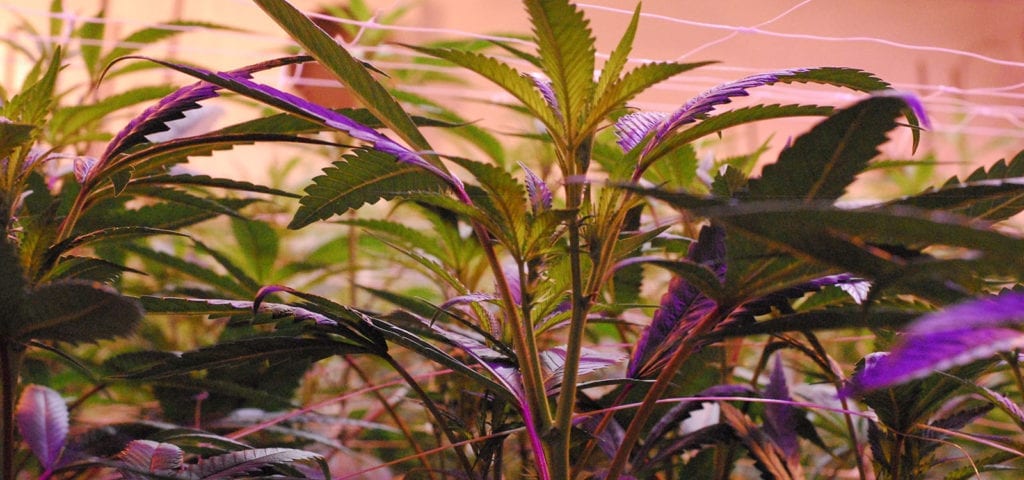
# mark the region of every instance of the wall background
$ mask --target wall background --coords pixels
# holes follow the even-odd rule
[[[647,0],[633,60],[717,60],[722,63],[682,75],[633,102],[641,108],[670,111],[691,96],[715,84],[760,71],[800,66],[839,65],[865,69],[922,98],[934,124],[933,132],[924,135],[923,150],[934,150],[952,173],[963,173],[978,164],[989,164],[1024,148],[1024,8],[1019,0],[858,0],[850,2],[781,0]],[[215,69],[228,69],[281,54],[290,43],[285,36],[256,6],[245,0],[65,0],[65,10],[83,19],[105,8],[110,40],[147,25],[172,19],[202,20],[232,27],[238,31],[198,29],[145,52],[153,57],[182,59]],[[394,40],[411,43],[448,38],[528,32],[527,18],[519,2],[510,0],[367,0],[383,13],[399,6],[410,8],[394,29]],[[509,130],[523,128],[520,121],[480,102],[507,99],[492,86],[472,78],[466,86],[423,85],[415,91],[459,108],[466,117]],[[592,21],[600,52],[607,52],[616,44],[635,3],[619,0],[589,0],[580,4]],[[781,86],[758,89],[748,102],[848,103],[857,97],[834,89]],[[0,39],[25,40],[13,30],[20,17],[44,26],[49,2],[40,0],[0,0]],[[810,124],[810,120],[760,125],[734,135],[722,148],[742,152],[755,148],[773,133],[777,144]],[[10,50],[0,46],[0,80],[7,89],[16,85],[27,66]],[[197,167],[231,171],[240,176],[259,175],[260,169],[250,168],[251,152],[240,159],[233,154]],[[893,156],[909,156],[909,138],[900,134],[885,148]],[[296,83],[280,72],[262,80],[290,87]],[[324,1],[293,0],[303,10],[315,11]],[[163,71],[160,80],[181,85],[189,80]],[[228,111],[221,121],[247,117],[249,113]],[[125,87],[117,79],[101,87],[113,91]]]

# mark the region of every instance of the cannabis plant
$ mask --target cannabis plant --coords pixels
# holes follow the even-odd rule
[[[497,56],[450,48],[408,47],[486,78],[516,99],[512,107],[543,128],[520,135],[537,142],[536,153],[514,165],[500,161],[508,152],[477,159],[447,155],[432,146],[422,128],[453,125],[412,115],[437,106],[388,89],[377,70],[358,60],[285,0],[254,0],[311,56],[348,88],[366,110],[333,110],[252,79],[251,73],[301,58],[220,71],[154,60],[199,81],[167,96],[115,138],[82,184],[110,194],[128,192],[158,166],[243,141],[321,141],[298,135],[340,131],[351,145],[308,186],[288,227],[298,230],[387,199],[395,208],[389,216],[344,218],[339,223],[360,228],[401,256],[400,267],[418,272],[432,288],[428,294],[361,284],[376,300],[351,304],[336,295],[277,283],[256,288],[240,269],[225,268],[244,287],[225,297],[143,296],[140,301],[152,314],[190,314],[232,319],[226,327],[239,333],[186,353],[142,352],[119,358],[122,379],[185,384],[213,376],[225,392],[232,373],[300,365],[338,356],[353,365],[384,365],[397,373],[429,413],[438,449],[429,448],[386,398],[378,397],[409,446],[380,454],[384,460],[417,464],[429,476],[575,478],[728,478],[745,464],[772,478],[803,478],[809,468],[909,478],[934,467],[937,445],[954,437],[983,438],[958,431],[996,406],[1021,419],[1004,395],[975,382],[1020,374],[1015,353],[999,365],[990,354],[1019,347],[1020,294],[1010,291],[1024,271],[1024,242],[996,225],[1022,209],[1021,158],[911,196],[854,207],[842,198],[872,163],[891,133],[908,128],[916,142],[927,119],[918,101],[867,72],[841,67],[790,68],[741,78],[712,88],[668,113],[636,111],[628,103],[648,88],[707,63],[652,62],[630,67],[629,56],[641,17],[638,7],[617,46],[599,66],[593,33],[581,9],[565,0],[524,0],[536,50],[495,45],[528,67],[520,71]],[[694,143],[751,122],[794,116],[822,117],[753,176],[756,154],[701,165]],[[227,90],[283,111],[279,116],[164,144],[138,145],[147,132]],[[817,83],[862,93],[853,105],[758,105],[724,109],[735,98],[778,83]],[[872,332],[890,356],[870,355],[853,381],[822,338],[838,328]],[[809,384],[811,379],[830,390],[820,401],[802,401],[790,383]],[[440,380],[418,377],[413,359],[430,360],[453,375]],[[804,361],[797,382],[779,354],[785,349]],[[72,202],[66,218],[78,220],[94,197]],[[686,422],[709,406],[718,411],[711,420]],[[874,409],[877,415],[862,421],[856,401]],[[661,296],[656,308],[645,308],[649,288]],[[981,463],[1000,465],[1007,456],[992,456]],[[956,401],[965,391],[978,395],[969,403]],[[905,335],[895,332],[921,316]],[[221,179],[206,186],[234,186]]]

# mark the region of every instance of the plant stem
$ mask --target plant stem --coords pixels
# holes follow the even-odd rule
[[[0,478],[7,479],[14,479],[15,422],[14,421],[18,379],[23,349],[21,345],[8,338],[0,338],[0,381],[2,381],[2,417],[0,417],[0,430],[2,430],[0,446],[0,455],[2,459],[0,469]]]
[[[696,340],[702,336],[719,321],[727,310],[719,306],[714,309],[698,321],[670,358],[645,396],[643,401],[637,410],[624,435],[620,446],[612,460],[605,478],[607,480],[616,480],[623,473],[633,447],[638,440],[642,429],[653,412],[657,402],[664,394],[670,385],[677,371],[693,352]]]
[[[405,381],[417,394],[422,400],[424,404],[448,439],[450,443],[454,445],[458,443],[442,413],[434,402],[413,377],[392,357],[384,354],[383,358]],[[472,464],[460,447],[453,447],[454,452],[462,467],[467,476],[471,476],[473,471]]]

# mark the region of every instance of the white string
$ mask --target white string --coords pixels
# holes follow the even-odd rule
[[[933,118],[933,129],[938,132],[1012,138],[1024,138],[1024,107],[1013,103],[1024,103],[1024,82],[976,87],[965,87],[913,82],[894,82],[896,89],[918,92]],[[284,48],[295,44],[282,33],[273,34],[236,30],[213,30],[199,26],[158,24],[115,18],[99,18],[67,12],[54,14],[46,10],[0,4],[0,9],[21,14],[32,20],[58,18],[65,20],[65,28],[56,39],[45,35],[32,36],[22,32],[0,33],[0,39],[15,42],[30,40],[47,43],[67,41],[73,24],[92,22],[144,27],[157,27],[185,33],[202,32],[223,37],[245,36],[245,49],[219,48],[206,37],[200,42],[183,38],[178,50],[182,57],[200,56],[229,58],[231,62],[216,64],[215,68],[228,69],[283,54]],[[870,42],[901,50],[926,51],[975,59],[995,65],[1024,67],[1024,62],[996,58],[975,52],[933,46],[908,44],[875,37],[831,37],[792,32],[771,31],[764,29],[814,1],[802,0],[766,21],[750,26],[740,26],[703,22],[650,13],[640,13],[646,18],[720,31],[725,30],[727,34],[693,49],[676,58],[683,59],[745,33],[772,37],[830,42]],[[695,94],[717,84],[733,80],[762,69],[741,66],[711,65],[673,78],[651,89],[650,95],[637,99],[635,105],[644,109],[670,111]],[[762,103],[841,104],[851,102],[861,96],[848,91],[799,85],[777,85],[752,90],[749,101]],[[533,44],[518,38],[478,33],[454,29],[380,24],[377,15],[365,22],[319,14],[309,14],[324,20],[358,26],[362,31],[385,30],[503,42],[525,46]],[[411,53],[388,45],[356,47],[359,53],[371,54],[387,60],[374,60],[381,68],[446,73],[466,79],[467,72],[454,67],[417,63]],[[443,102],[447,99],[469,99],[481,101],[513,101],[510,97],[498,88],[483,82],[469,86],[415,85],[403,87]],[[297,78],[293,75],[280,75],[279,82],[286,85],[314,83],[319,86],[340,86],[334,82]],[[582,3],[581,8],[631,15],[633,11]],[[527,70],[532,68],[520,59],[499,52],[496,56],[513,65]],[[238,7],[255,8],[246,0],[220,0]],[[117,46],[143,49],[148,45],[122,42]],[[115,42],[96,40],[82,43],[113,46]],[[630,58],[632,64],[664,59]]]

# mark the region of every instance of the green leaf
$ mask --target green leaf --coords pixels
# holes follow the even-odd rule
[[[374,353],[364,346],[339,341],[326,338],[314,338],[267,336],[224,342],[184,353],[176,358],[153,364],[144,369],[125,373],[123,378],[142,379],[155,379],[171,377],[201,370],[222,368],[283,359],[308,358],[317,360],[335,355]]]
[[[492,392],[509,402],[518,403],[515,394],[496,382],[478,372],[474,369],[435,346],[425,341],[415,334],[382,320],[374,319],[371,324],[390,340],[420,355],[451,369],[476,383],[481,387]]]
[[[42,125],[47,115],[56,103],[57,99],[55,88],[58,74],[61,69],[62,51],[58,46],[54,51],[44,75],[37,81],[31,85],[23,88],[22,92],[15,96],[6,104],[2,106],[3,116],[16,123],[35,125]]]
[[[121,295],[111,288],[101,284],[74,280],[63,280],[43,285],[33,290],[25,297],[25,322],[17,327],[15,335],[21,339],[56,340],[72,343],[89,342],[128,334],[142,318],[143,313],[137,301]]]
[[[983,167],[978,168],[962,181],[956,177],[951,178],[937,189],[930,189],[920,194],[891,202],[896,205],[907,205],[920,208],[945,210],[954,212],[967,217],[991,221],[1005,220],[1024,210],[1024,162],[1024,152],[1020,152],[1008,165],[1004,159],[994,164],[987,170]]]
[[[183,27],[179,28],[148,27],[133,32],[118,42],[116,47],[107,52],[97,63],[105,66],[120,58],[137,52],[144,47],[186,32],[193,29],[189,27],[205,30],[223,30],[238,31],[238,29],[208,22],[180,20],[175,20],[161,23],[171,27]]]
[[[602,95],[598,97],[596,104],[584,129],[586,131],[597,126],[610,113],[616,109],[622,107],[637,95],[652,86],[679,74],[715,62],[702,62],[681,64],[672,62],[654,62],[641,65],[628,72],[621,80],[613,81]]]
[[[414,150],[425,151],[433,150],[407,114],[390,94],[387,89],[373,78],[365,66],[297,9],[284,0],[255,0],[256,3],[306,51],[331,72],[351,91],[369,111],[408,143]]]
[[[221,188],[229,190],[261,193],[290,198],[299,198],[300,195],[278,189],[243,181],[221,178],[214,178],[207,175],[179,174],[171,175],[155,175],[135,179],[132,184],[137,186],[148,185],[182,185]],[[227,203],[238,199],[218,199],[218,202]],[[237,211],[236,207],[228,207]]]
[[[451,126],[450,132],[470,142],[487,155],[499,166],[505,166],[505,154],[502,144],[489,130],[474,125],[455,112],[446,108],[442,105],[425,97],[407,92],[396,91],[394,94],[396,98],[408,104],[413,104],[420,108],[425,110],[434,118],[440,119],[441,122],[435,121],[431,124],[429,118],[416,122],[421,125]],[[349,117],[359,121],[356,117]],[[415,120],[420,117],[414,117]]]
[[[614,81],[618,80],[621,73],[628,60],[632,48],[639,22],[641,10],[641,6],[639,3],[635,8],[629,24],[616,47],[605,62],[602,68],[601,73],[595,91],[596,98],[604,100],[606,89]]]
[[[886,134],[896,126],[896,118],[905,104],[900,98],[882,96],[869,98],[837,113],[813,127],[809,132],[798,137],[790,147],[782,151],[777,162],[764,167],[761,178],[751,180],[748,185],[751,199],[763,199],[802,200],[806,202],[821,200],[834,200],[841,196],[859,173],[866,169],[869,161],[879,153],[877,147],[888,140]]]
[[[210,134],[181,138],[159,143],[116,157],[105,165],[103,171],[95,176],[98,182],[108,178],[119,185],[114,194],[120,194],[131,178],[130,172],[139,175],[157,172],[165,174],[165,167],[181,163],[192,157],[212,155],[215,151],[228,150],[240,145],[248,145],[260,142],[288,142],[336,146],[337,144],[332,142],[289,135],[249,133],[237,134],[220,134],[215,132]],[[94,189],[94,195],[109,193],[98,187]]]
[[[130,195],[123,195],[119,197],[103,199],[95,203],[81,218],[75,225],[75,234],[79,235],[88,232],[102,230],[119,226],[127,227],[132,226],[168,230],[175,230],[217,217],[223,214],[217,209],[201,208],[179,203],[158,203],[145,205],[137,209],[128,209],[124,206],[130,200]],[[256,199],[213,198],[209,199],[232,211],[237,211],[257,201]]]
[[[927,211],[906,207],[883,207],[860,210],[842,210],[816,204],[767,202],[735,205],[723,208],[698,209],[695,213],[718,219],[732,229],[794,255],[862,274],[876,276],[893,273],[890,269],[902,270],[904,263],[891,261],[889,253],[874,250],[870,245],[903,245],[912,247],[938,246],[962,249],[959,254],[950,253],[945,260],[962,262],[973,267],[976,271],[1015,276],[1024,270],[1024,240],[1011,237],[990,229],[986,224],[943,212]]]
[[[584,121],[593,100],[595,63],[595,42],[589,27],[589,23],[579,8],[565,0],[525,0],[525,5],[529,14],[544,72],[550,78],[562,117],[571,130]],[[577,132],[569,131],[570,138]]]
[[[414,228],[400,222],[383,220],[367,219],[340,220],[338,223],[355,226],[363,229],[380,239],[392,244],[400,244],[410,249],[418,249],[433,257],[442,261],[451,257],[438,239],[429,235],[421,229]]]
[[[555,136],[564,136],[563,127],[532,81],[510,66],[493,58],[475,53],[449,49],[430,48],[406,46],[416,51],[439,58],[443,59],[470,70],[486,78],[505,90],[514,97]]]
[[[325,219],[382,199],[389,200],[411,192],[424,191],[444,191],[444,186],[434,175],[426,175],[421,167],[403,163],[397,163],[392,157],[375,151],[357,150],[354,154],[345,156],[344,160],[334,163],[332,167],[324,169],[324,174],[313,179],[314,184],[306,188],[306,196],[300,200],[300,206],[288,227],[292,229],[301,228],[315,221]]]
[[[56,266],[45,279],[70,279],[87,280],[109,284],[116,280],[123,272],[131,272],[142,275],[146,273],[98,258],[70,256],[61,258]]]
[[[127,243],[121,247],[145,259],[178,271],[208,285],[219,289],[226,294],[232,294],[242,297],[252,297],[252,290],[242,285],[232,277],[220,274],[202,265],[182,259],[177,256],[133,244]]]
[[[493,212],[497,218],[496,224],[504,227],[503,232],[506,238],[506,242],[516,242],[516,232],[522,232],[526,227],[522,224],[526,218],[527,208],[527,193],[525,187],[519,183],[505,170],[491,165],[466,159],[452,157],[452,161],[470,172],[487,194],[487,202],[475,202],[479,206],[489,205],[493,207]],[[516,243],[510,243],[508,248],[515,248]]]
[[[231,222],[232,230],[240,248],[239,253],[248,265],[258,282],[264,283],[272,277],[272,269],[277,258],[279,249],[279,237],[271,226],[264,222],[232,218]]]
[[[163,98],[176,90],[175,86],[155,85],[135,88],[110,96],[91,104],[81,105],[65,106],[55,111],[48,125],[54,137],[64,142],[79,138],[82,134],[81,130],[91,127],[103,121],[111,114],[130,106]]]
[[[0,158],[8,158],[12,151],[16,148],[26,146],[32,141],[36,127],[30,124],[8,123],[0,123]]]
[[[955,185],[947,184],[936,190],[891,202],[892,205],[902,205],[925,209],[950,211],[969,218],[996,222],[1008,219],[1024,210],[1024,178],[1000,180],[983,180]]]
[[[96,21],[85,21],[75,34],[80,39],[80,53],[90,77],[94,79],[99,70],[99,58],[106,25],[106,12],[104,7],[95,15]]]

